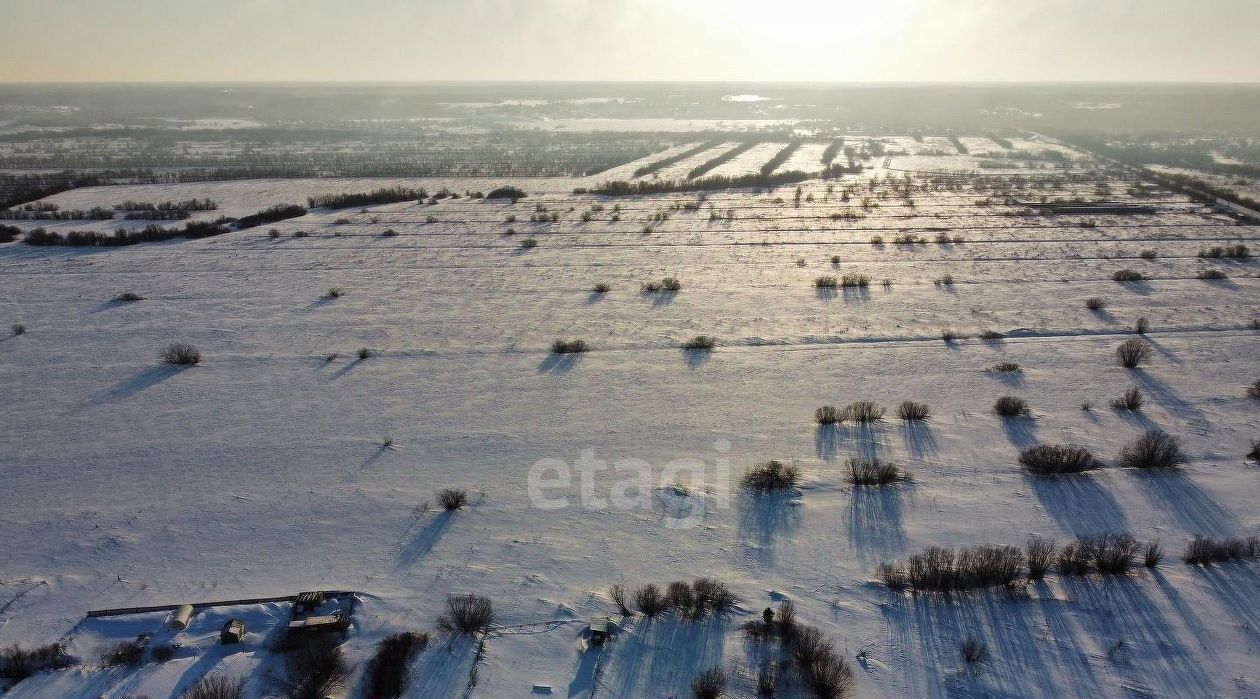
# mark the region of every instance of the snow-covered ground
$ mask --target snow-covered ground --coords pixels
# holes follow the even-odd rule
[[[858,206],[807,182],[813,200],[793,208],[790,191],[713,193],[699,210],[651,220],[694,194],[608,200],[568,193],[584,180],[518,180],[531,195],[515,205],[470,199],[317,212],[278,224],[201,240],[101,250],[0,244],[0,320],[27,332],[0,340],[0,379],[6,410],[0,437],[0,645],[67,640],[87,665],[27,680],[13,697],[166,696],[215,668],[250,677],[256,695],[269,661],[257,648],[229,657],[196,631],[190,657],[128,671],[92,667],[97,639],[134,633],[82,620],[87,609],[273,595],[329,587],[362,592],[347,652],[361,670],[376,640],[398,630],[431,630],[448,594],[474,592],[493,599],[501,628],[488,636],[481,660],[471,639],[439,636],[416,660],[410,697],[462,697],[475,667],[474,697],[570,696],[681,698],[704,667],[725,666],[734,698],[754,697],[756,667],[767,651],[736,628],[785,597],[855,665],[858,696],[1243,697],[1260,695],[1260,563],[1189,568],[1178,557],[1190,537],[1259,534],[1257,466],[1242,457],[1260,435],[1260,404],[1244,396],[1260,365],[1260,263],[1198,260],[1202,246],[1257,242],[1257,232],[1170,195],[1157,215],[1026,218],[974,206],[974,192],[916,192],[914,209],[891,197],[858,221],[829,218]],[[1112,531],[1161,540],[1170,553],[1158,569],[1122,578],[1047,578],[1019,597],[998,589],[946,598],[895,594],[873,582],[876,567],[932,545],[1008,544]],[[593,615],[617,615],[607,590],[702,576],[724,580],[743,600],[734,615],[698,622],[633,617],[602,651],[586,650],[582,630]],[[281,180],[76,190],[51,198],[66,208],[210,196],[231,216],[318,193],[371,189],[385,181]],[[1016,462],[1019,449],[1041,442],[1080,442],[1106,460],[1151,425],[1183,438],[1192,462],[1173,473],[1135,473],[1116,468],[1059,480],[1028,477]],[[890,418],[868,429],[816,427],[814,409],[863,399],[892,408],[907,398],[929,403],[933,418],[919,429]],[[800,465],[805,481],[797,495],[759,498],[725,490],[726,477],[772,457]],[[880,490],[847,485],[845,459],[874,454],[912,470],[913,482]],[[1113,353],[1139,315],[1149,318],[1153,361],[1135,372],[1117,367]],[[205,356],[193,369],[160,366],[156,353],[169,342],[192,342]],[[1003,394],[1028,398],[1034,418],[1004,423],[990,407]],[[817,292],[817,275],[868,273],[870,289]],[[437,490],[468,488],[472,505],[449,514],[435,507]],[[1112,411],[1109,400],[1136,385],[1148,400],[1140,414]],[[957,644],[969,635],[988,643],[986,662],[964,665]],[[586,339],[593,351],[562,359],[547,352],[553,339]],[[1005,340],[942,342],[941,330],[1005,332]],[[670,275],[683,282],[678,294],[645,296],[639,284]],[[678,343],[701,333],[720,339],[712,354],[685,354]],[[483,191],[511,180],[398,182]],[[686,463],[703,465],[703,486],[678,494]],[[538,203],[562,214],[560,223],[527,223]],[[1128,266],[1151,281],[1119,285],[1110,274]],[[259,619],[287,614],[281,604],[243,610]],[[905,231],[934,241],[912,247],[891,242]],[[1006,360],[1025,368],[1013,377],[988,370]],[[1225,281],[1195,279],[1207,267],[1228,271]],[[637,464],[648,480],[623,493]],[[123,290],[146,297],[131,304],[110,301]],[[1088,182],[1050,193],[1091,195]],[[1084,308],[1093,295],[1109,301],[1101,313]],[[161,618],[134,617],[125,624],[160,626]],[[595,202],[605,207],[591,222],[579,218]],[[609,467],[580,463],[584,449]],[[708,205],[735,217],[710,221]],[[936,244],[940,231],[965,242]],[[555,484],[562,465],[572,484]]]

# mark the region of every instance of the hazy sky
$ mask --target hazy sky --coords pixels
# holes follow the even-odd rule
[[[0,81],[94,81],[605,80],[989,81],[1130,80],[1260,82],[1260,0],[597,0],[0,0],[5,35]]]

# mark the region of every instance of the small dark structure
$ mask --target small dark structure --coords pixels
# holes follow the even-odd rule
[[[223,625],[220,634],[220,641],[223,645],[242,643],[246,634],[246,628],[244,623],[241,619],[232,618]]]
[[[1021,206],[1033,209],[1041,213],[1056,214],[1152,214],[1157,212],[1157,207],[1146,204],[1127,202],[1104,201],[1106,202],[1020,202]]]
[[[319,608],[325,602],[325,594],[321,591],[309,591],[299,593],[295,599],[292,613],[294,617],[309,615],[316,613]]]
[[[313,615],[301,617],[296,617],[289,622],[287,629],[290,635],[314,635],[326,633],[343,633],[349,628],[350,620],[348,615],[343,612],[340,611],[325,615]]]
[[[601,646],[609,637],[609,632],[610,620],[606,617],[592,618],[590,625],[590,642],[592,646]]]

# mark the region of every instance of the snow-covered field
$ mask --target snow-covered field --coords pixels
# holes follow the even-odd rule
[[[858,207],[817,181],[803,187],[813,199],[793,208],[792,191],[712,193],[697,211],[672,210],[694,194],[610,200],[569,194],[586,180],[516,180],[531,195],[516,204],[466,199],[313,212],[301,218],[212,238],[102,250],[0,244],[0,322],[25,324],[26,333],[0,339],[0,382],[7,407],[0,435],[0,645],[66,640],[85,665],[27,680],[12,697],[164,697],[211,671],[247,676],[256,695],[273,660],[257,640],[239,655],[226,656],[199,625],[185,632],[189,656],[132,670],[93,667],[99,640],[162,624],[162,616],[82,621],[88,609],[277,595],[328,587],[361,592],[347,653],[360,669],[384,634],[432,628],[448,594],[473,592],[493,599],[498,619],[479,659],[471,639],[439,636],[415,661],[410,697],[439,697],[473,697],[574,697],[688,697],[693,676],[714,664],[727,668],[731,697],[755,697],[756,669],[768,651],[737,628],[785,598],[855,666],[858,697],[1260,697],[1260,562],[1184,566],[1179,555],[1191,537],[1259,534],[1257,466],[1242,457],[1260,435],[1260,404],[1244,392],[1260,375],[1260,263],[1197,259],[1204,246],[1257,242],[1257,231],[1170,195],[1151,216],[1019,217],[974,205],[974,192],[915,192],[913,209],[891,196],[856,221],[829,217]],[[933,545],[1022,544],[1031,534],[1064,539],[1103,531],[1161,540],[1169,554],[1158,568],[1124,577],[1049,577],[1015,596],[1002,589],[946,597],[892,592],[874,581],[877,567]],[[228,215],[386,183],[487,190],[508,180],[279,180],[74,190],[51,199],[66,208],[210,196]],[[583,630],[591,616],[617,615],[607,589],[703,577],[725,580],[742,600],[734,614],[696,622],[632,617],[603,651],[585,650]],[[1183,439],[1191,462],[1174,472],[1142,473],[1111,467],[1072,478],[1032,478],[1016,463],[1020,449],[1039,443],[1078,442],[1109,462],[1126,442],[1155,425]],[[893,408],[907,398],[930,404],[932,420],[912,428],[891,416],[867,428],[816,426],[814,409],[865,399]],[[799,465],[805,482],[794,495],[752,497],[731,485],[746,468],[773,458]],[[878,455],[914,472],[912,482],[880,489],[848,485],[845,460]],[[1140,315],[1149,318],[1153,360],[1136,371],[1119,368],[1113,354]],[[172,341],[196,344],[204,361],[184,370],[158,364],[158,351]],[[1034,417],[1004,422],[990,407],[1002,394],[1026,397]],[[815,290],[818,275],[869,274],[869,289]],[[442,513],[434,499],[440,488],[468,488],[470,506]],[[1110,400],[1135,385],[1148,401],[1137,414],[1110,409]],[[967,636],[987,643],[989,659],[969,666],[957,650]],[[560,358],[547,349],[555,339],[585,339],[592,351]],[[677,294],[645,295],[639,285],[671,275],[683,283]],[[719,338],[713,353],[684,353],[678,344],[701,333]],[[259,623],[288,614],[281,604],[241,610]],[[1110,278],[1121,267],[1142,271],[1150,281],[1121,285]],[[528,223],[537,204],[562,214],[559,223]],[[936,157],[929,169],[964,170],[972,159]],[[1076,183],[1050,196],[1092,195],[1092,183]],[[926,245],[893,244],[904,232],[925,236]],[[989,370],[1008,360],[1024,367],[1013,376]],[[1208,267],[1227,271],[1225,281],[1196,279]],[[726,166],[755,172],[750,152]],[[973,339],[986,328],[1006,334],[1000,342]],[[145,297],[134,304],[110,301],[125,290]],[[1084,307],[1096,295],[1109,303],[1098,313]],[[684,173],[713,151],[670,168]],[[946,344],[945,328],[973,338]]]

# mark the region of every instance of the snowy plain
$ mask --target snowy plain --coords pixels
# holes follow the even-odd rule
[[[128,670],[93,668],[94,641],[161,619],[84,623],[88,609],[283,594],[318,588],[358,589],[362,599],[347,650],[360,667],[385,633],[432,629],[447,594],[473,592],[492,598],[502,630],[489,636],[480,662],[469,638],[441,637],[416,660],[410,697],[536,697],[536,684],[568,697],[684,697],[701,669],[725,666],[733,697],[754,697],[756,668],[766,652],[737,626],[786,598],[855,665],[858,696],[1260,697],[1260,564],[1182,565],[1178,554],[1191,537],[1259,534],[1257,466],[1242,457],[1260,435],[1260,406],[1244,392],[1260,375],[1260,263],[1198,259],[1203,246],[1257,242],[1256,230],[1167,193],[1151,215],[1028,218],[974,205],[974,191],[916,192],[913,208],[891,196],[857,220],[829,216],[856,209],[871,177],[967,168],[968,156],[913,156],[836,183],[806,182],[812,200],[793,207],[793,189],[713,193],[693,212],[694,193],[613,199],[570,193],[601,180],[280,180],[80,189],[50,198],[65,208],[210,196],[231,216],[312,195],[400,184],[465,191],[514,182],[530,194],[516,204],[467,198],[310,213],[297,219],[206,239],[102,250],[0,244],[0,321],[25,324],[26,334],[0,339],[0,382],[8,408],[0,440],[5,503],[0,516],[0,644],[68,641],[86,665],[34,678],[12,690],[11,697],[113,697],[174,692],[224,662],[203,642],[203,657]],[[891,592],[874,581],[876,567],[932,545],[1023,544],[1030,534],[1059,538],[1119,531],[1162,541],[1171,554],[1156,570],[1121,578],[1046,578],[1018,597],[999,589],[944,598]],[[601,653],[583,652],[582,630],[591,616],[616,615],[607,588],[703,577],[725,580],[743,600],[735,615],[698,622],[633,617]],[[1152,425],[1182,438],[1192,461],[1173,473],[1133,473],[1115,467],[1064,479],[1031,478],[1017,464],[1018,450],[1042,442],[1079,442],[1106,460]],[[531,467],[548,458],[576,467],[584,449],[611,463],[592,484],[599,502],[582,507],[576,472],[566,508],[544,509],[529,497]],[[930,404],[933,418],[920,429],[890,418],[869,428],[818,428],[813,409],[864,399],[889,407],[909,398]],[[767,458],[799,464],[805,483],[795,495],[754,497],[720,485]],[[846,484],[845,459],[863,454],[890,459],[914,472],[914,481],[881,490]],[[1112,353],[1139,316],[1150,318],[1153,361],[1133,372],[1117,366]],[[648,465],[647,507],[612,507],[620,459]],[[703,464],[704,487],[691,489],[682,527],[668,471],[681,460]],[[162,367],[156,353],[168,342],[192,342],[205,356],[199,367]],[[268,657],[261,649],[230,668],[261,696]],[[990,409],[1001,394],[1027,397],[1034,417],[1006,422]],[[818,291],[817,275],[869,274],[870,289]],[[1134,385],[1148,398],[1140,414],[1112,411],[1109,400]],[[970,635],[987,642],[990,658],[975,666],[961,662],[957,644]],[[468,488],[471,506],[442,513],[433,496],[444,487]],[[547,350],[555,339],[585,338],[593,351],[562,359]],[[677,294],[642,294],[639,284],[670,275],[683,282]],[[678,344],[701,333],[719,338],[713,353],[686,353]],[[1141,270],[1150,281],[1121,285],[1110,275],[1121,267]],[[538,204],[562,215],[559,223],[528,223]],[[250,618],[283,617],[284,609],[260,604]],[[1209,266],[1229,272],[1226,281],[1196,279]],[[1007,360],[1024,367],[1013,377],[989,370]],[[755,172],[751,150],[728,167]],[[924,235],[926,244],[895,245],[901,233]],[[855,200],[841,203],[839,188],[856,181]],[[1093,295],[1109,301],[1101,313],[1084,308]],[[1000,342],[975,339],[986,328],[1006,334]],[[716,150],[672,166],[684,173]],[[136,303],[110,301],[125,290],[145,297]],[[945,328],[971,337],[947,344]],[[1089,197],[1093,182],[1066,186]],[[935,243],[940,231],[963,241]]]

